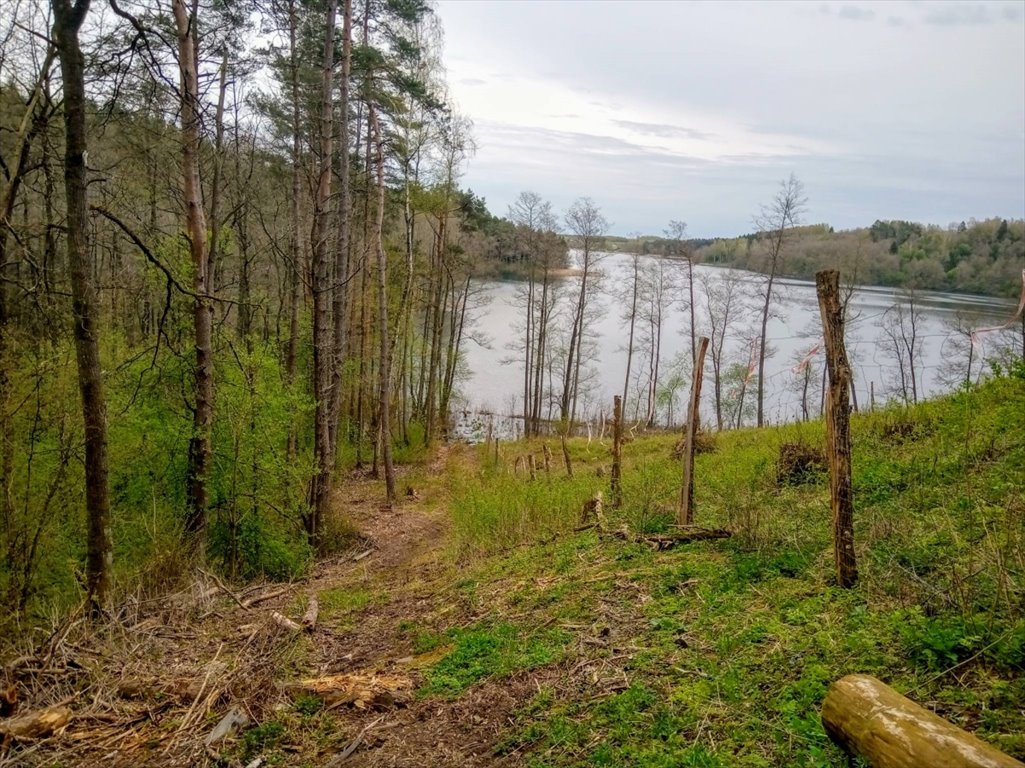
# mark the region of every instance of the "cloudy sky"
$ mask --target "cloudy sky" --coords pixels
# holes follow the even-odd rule
[[[439,0],[437,8],[445,30],[445,60],[453,101],[474,123],[478,150],[462,180],[502,215],[520,190],[538,191],[562,210],[580,195],[595,198],[618,233],[660,233],[670,219],[686,220],[694,237],[750,232],[752,215],[773,195],[779,180],[794,172],[804,182],[809,200],[807,219],[843,228],[866,225],[878,218],[900,218],[942,224],[974,217],[1025,216],[1025,2],[807,2],[785,3],[541,0]]]

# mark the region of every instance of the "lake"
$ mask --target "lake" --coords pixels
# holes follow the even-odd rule
[[[465,366],[455,418],[457,435],[478,439],[486,422],[495,414],[497,432],[512,437],[520,428],[515,416],[522,408],[523,366],[514,347],[522,336],[523,282],[489,282],[478,285],[487,302],[477,313],[473,339],[466,340],[464,350]],[[800,377],[792,368],[822,337],[814,282],[782,279],[774,303],[777,315],[769,320],[767,345],[774,355],[766,360],[765,417],[772,423],[801,418]],[[629,307],[633,256],[607,253],[600,262],[601,288],[594,298],[595,315],[586,325],[596,350],[587,392],[581,392],[578,413],[596,420],[601,407],[610,412],[613,395],[622,391],[626,368],[629,322],[623,318]],[[921,341],[918,386],[919,399],[950,389],[941,376],[944,361],[967,356],[965,343],[949,326],[959,312],[973,328],[1001,323],[1013,316],[1016,303],[996,298],[922,291],[916,298],[921,314],[917,332]],[[876,287],[856,288],[850,300],[846,341],[860,407],[868,408],[872,389],[878,404],[896,396],[893,378],[897,361],[885,351],[882,323],[893,318],[883,314],[895,304],[906,303],[899,290]],[[700,336],[707,304],[702,279],[714,284],[733,274],[746,305],[724,345],[732,361],[747,366],[751,354],[750,337],[760,323],[760,293],[764,275],[706,265],[695,266],[695,303]],[[660,368],[667,373],[676,357],[689,358],[689,316],[682,301],[674,301],[664,319]],[[823,358],[821,351],[809,361],[815,378],[808,395],[813,416],[818,414]],[[711,356],[706,361],[702,403],[703,419],[713,417]],[[630,421],[644,414],[644,403],[635,403],[636,392],[645,392],[645,383],[632,381],[625,411]],[[690,386],[690,375],[676,393],[672,422],[680,423]],[[562,306],[566,306],[579,288],[577,276],[559,279]],[[683,300],[687,294],[681,267],[673,294]],[[648,365],[634,356],[632,375]],[[656,263],[653,257],[641,257],[642,267]],[[984,337],[986,352],[996,340]],[[659,421],[664,424],[669,411],[663,408]],[[754,403],[753,385],[746,402]],[[571,250],[571,262],[578,256]]]

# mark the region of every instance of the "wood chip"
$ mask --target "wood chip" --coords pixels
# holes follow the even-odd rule
[[[330,707],[351,705],[359,709],[384,709],[404,705],[408,702],[412,688],[412,681],[408,676],[350,673],[303,680],[286,686],[286,690],[305,693],[319,697]]]
[[[229,735],[234,731],[248,723],[249,719],[247,715],[238,707],[234,706],[228,712],[218,723],[206,738],[204,743],[207,748]]]
[[[27,741],[46,738],[64,729],[71,720],[72,712],[69,708],[57,706],[43,709],[0,721],[0,734],[15,741]]]

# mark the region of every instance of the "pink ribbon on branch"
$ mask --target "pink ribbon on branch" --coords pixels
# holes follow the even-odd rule
[[[1025,270],[1022,270],[1022,286],[1021,293],[1018,305],[1014,315],[1003,325],[981,328],[973,330],[970,335],[972,347],[977,347],[979,344],[979,335],[985,333],[1007,329],[1016,323],[1022,315],[1025,310]]]
[[[820,348],[820,344],[816,343],[799,363],[791,369],[794,374],[799,374],[805,371],[811,360],[818,352]]]

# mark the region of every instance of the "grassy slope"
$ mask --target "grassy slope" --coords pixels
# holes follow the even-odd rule
[[[517,715],[497,753],[531,766],[723,766],[834,765],[843,760],[824,735],[817,713],[829,682],[849,672],[870,672],[1019,758],[1025,756],[1025,445],[1025,380],[1006,378],[914,409],[863,415],[854,419],[854,475],[860,584],[850,592],[833,587],[827,481],[779,489],[774,466],[780,443],[798,440],[821,444],[824,426],[817,423],[723,433],[715,451],[698,457],[696,497],[699,524],[730,527],[737,535],[729,541],[700,542],[658,554],[641,545],[572,532],[581,503],[607,482],[594,469],[608,463],[608,445],[573,443],[575,479],[566,479],[560,468],[532,483],[512,471],[516,453],[541,452],[540,444],[503,446],[500,459],[481,454],[477,465],[452,467],[449,478],[459,579],[451,588],[454,598],[488,617],[468,627],[452,628],[443,613],[419,625],[411,642],[420,650],[443,649],[440,661],[426,670],[420,696],[457,697],[480,680],[537,670],[537,695]],[[637,530],[665,527],[679,481],[679,465],[670,458],[673,436],[641,438],[624,448],[624,509],[617,516]]]

